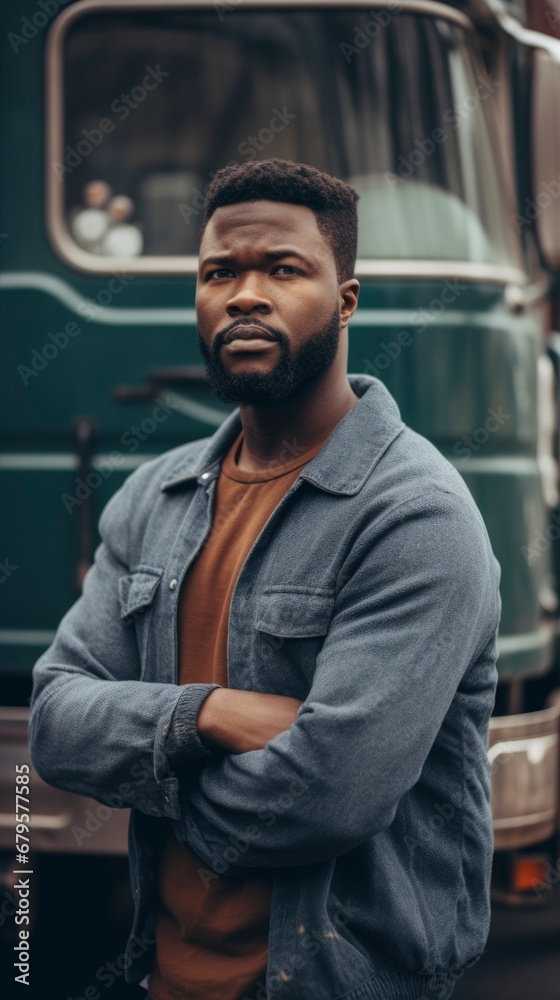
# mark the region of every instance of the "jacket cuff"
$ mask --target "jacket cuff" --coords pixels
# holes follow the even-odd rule
[[[213,690],[221,685],[213,683],[195,683],[186,685],[176,704],[165,744],[165,750],[171,769],[180,778],[196,762],[202,764],[222,759],[223,751],[206,747],[201,741],[197,726],[198,715],[204,701]]]

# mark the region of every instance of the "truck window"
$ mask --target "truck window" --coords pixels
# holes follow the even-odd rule
[[[62,75],[62,125],[58,151],[48,164],[52,232],[91,255],[128,258],[195,255],[205,190],[215,171],[225,164],[274,157],[308,162],[351,183],[360,192],[360,257],[367,259],[453,260],[508,266],[517,263],[509,216],[491,133],[493,95],[498,85],[472,54],[469,28],[453,10],[448,18],[388,9],[254,11],[230,3],[203,11],[163,10],[111,11],[76,17],[60,35],[59,57]]]

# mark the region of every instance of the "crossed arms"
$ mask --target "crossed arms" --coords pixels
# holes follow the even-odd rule
[[[286,696],[219,687],[212,691],[203,703],[198,716],[197,727],[200,738],[205,745],[225,750],[232,753],[242,753],[264,748],[268,742],[281,732],[287,729],[296,721],[299,708],[304,703],[298,699]]]
[[[310,864],[345,853],[391,824],[401,798],[417,781],[466,669],[495,640],[499,619],[499,571],[478,512],[460,495],[435,487],[430,495],[405,501],[361,535],[346,560],[329,631],[317,660],[312,685],[305,701],[202,684],[182,685],[140,681],[139,651],[134,630],[118,614],[118,580],[129,571],[120,540],[123,514],[116,496],[106,507],[99,526],[103,538],[81,597],[62,620],[52,645],[35,664],[30,723],[30,750],[35,769],[50,784],[114,805],[117,794],[120,805],[174,820],[174,831],[214,870],[223,872],[223,859],[235,838],[243,838],[242,865],[229,864],[228,875],[261,868]],[[167,739],[178,716],[186,727],[181,767],[177,767]],[[289,808],[277,808],[285,795],[292,796]],[[487,687],[491,689],[495,676],[488,670]]]

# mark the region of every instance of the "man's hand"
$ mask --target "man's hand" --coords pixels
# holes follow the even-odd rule
[[[203,743],[210,748],[220,747],[232,753],[241,753],[264,748],[268,742],[281,732],[288,729],[296,721],[299,708],[304,703],[296,698],[279,695],[220,687],[213,690],[203,703],[198,715],[197,726],[199,735]]]

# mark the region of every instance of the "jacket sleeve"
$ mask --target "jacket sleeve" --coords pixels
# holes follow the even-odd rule
[[[436,489],[414,501],[406,501],[363,535],[343,567],[333,618],[317,661],[312,685],[293,725],[260,750],[231,754],[205,766],[196,785],[183,792],[183,817],[172,825],[179,840],[187,841],[213,872],[235,876],[257,868],[313,864],[343,854],[389,827],[400,800],[419,780],[423,767],[466,670],[497,635],[501,606],[499,591],[500,567],[492,552],[484,523],[477,509],[458,494]],[[482,696],[487,717],[492,709],[497,675],[494,658],[490,658]]]
[[[41,778],[55,787],[90,797],[112,807],[134,807],[153,816],[180,817],[179,779],[174,766],[179,762],[185,774],[190,767],[223,757],[202,745],[195,726],[198,709],[216,684],[181,685],[141,681],[139,649],[134,625],[122,612],[118,588],[127,579],[128,528],[136,490],[144,484],[143,466],[130,476],[105,507],[99,523],[102,541],[95,554],[95,559],[84,580],[82,595],[61,621],[52,645],[38,660],[33,669],[33,687],[30,705],[29,744],[32,763]],[[180,700],[182,707],[180,762],[176,760],[176,745],[166,743],[175,730],[174,710]]]

